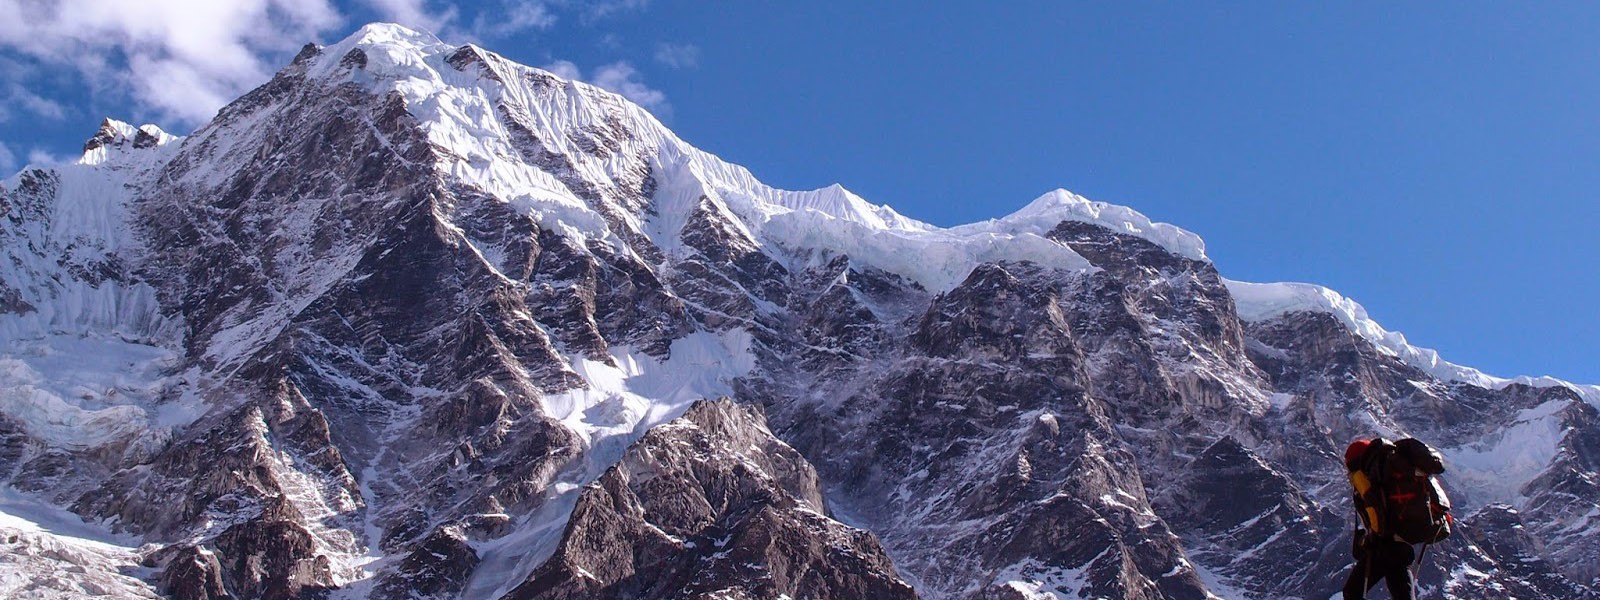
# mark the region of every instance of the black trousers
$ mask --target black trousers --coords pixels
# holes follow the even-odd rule
[[[1385,582],[1392,600],[1414,600],[1414,585],[1409,568],[1416,557],[1412,545],[1390,539],[1378,539],[1370,536],[1363,544],[1358,544],[1356,550],[1356,561],[1343,589],[1343,599],[1348,600],[1364,600],[1366,593],[1381,580]]]

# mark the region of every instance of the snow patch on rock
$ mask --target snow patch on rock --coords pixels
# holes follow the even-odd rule
[[[1033,559],[1029,559],[1000,570],[993,580],[994,584],[1013,592],[1027,600],[1058,600],[1082,597],[1089,583],[1086,571],[1105,554],[1103,552],[1078,568],[1066,569],[1044,565]]]
[[[1459,512],[1466,514],[1488,504],[1505,503],[1524,509],[1526,497],[1521,493],[1522,488],[1546,470],[1554,461],[1566,432],[1562,424],[1561,412],[1572,404],[1566,400],[1552,400],[1533,408],[1520,411],[1510,425],[1485,441],[1468,446],[1443,449],[1451,481],[1467,489],[1460,502],[1466,509]]]
[[[701,331],[673,341],[667,359],[659,360],[645,353],[624,347],[614,348],[611,353],[616,366],[579,357],[572,358],[573,368],[589,383],[588,387],[545,397],[542,402],[546,412],[577,433],[591,445],[590,456],[604,468],[619,459],[622,452],[649,428],[677,417],[696,400],[716,398],[734,393],[728,382],[749,373],[754,367],[755,359],[750,353],[751,334],[743,330],[734,329],[716,333]]]
[[[594,481],[650,428],[679,417],[697,400],[733,395],[729,382],[750,372],[756,365],[750,348],[753,338],[747,331],[734,329],[715,333],[701,331],[673,341],[668,358],[661,360],[629,347],[613,347],[610,354],[616,366],[580,357],[569,358],[573,367],[589,386],[541,399],[545,412],[578,434],[587,445],[581,472],[552,485],[541,508],[523,517],[511,535],[473,545],[482,561],[463,591],[463,597],[502,597],[553,554],[584,485]]]

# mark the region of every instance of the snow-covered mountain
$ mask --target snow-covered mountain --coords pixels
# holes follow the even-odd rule
[[[26,169],[0,185],[0,595],[13,597],[334,598],[1328,598],[1342,584],[1353,520],[1338,455],[1356,436],[1414,434],[1445,450],[1462,533],[1431,550],[1421,576],[1429,595],[1457,598],[1589,598],[1600,588],[1600,389],[1543,378],[1500,379],[1447,362],[1373,322],[1356,302],[1316,285],[1224,280],[1194,233],[1058,189],[1003,219],[939,229],[835,187],[797,193],[767,187],[746,170],[688,145],[641,108],[603,90],[394,25],[371,25],[330,47],[307,46],[288,66],[186,139],[108,119],[76,164]]]

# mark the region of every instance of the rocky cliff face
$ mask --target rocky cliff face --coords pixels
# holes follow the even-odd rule
[[[1498,380],[1442,361],[1371,322],[1355,303],[1314,285],[1237,283],[1223,278],[1195,235],[1117,207],[1054,191],[1005,219],[942,230],[868,203],[841,188],[785,192],[681,141],[646,112],[607,92],[395,26],[373,25],[331,47],[308,46],[283,71],[185,139],[108,120],[77,164],[23,171],[0,187],[0,354],[0,590],[12,595],[208,598],[1285,598],[1333,596],[1346,570],[1351,515],[1339,455],[1354,437],[1416,435],[1445,450],[1462,533],[1431,549],[1421,577],[1427,592],[1455,598],[1591,598],[1600,586],[1599,389],[1546,380]]]
[[[896,578],[888,557],[872,534],[846,526],[828,516],[817,473],[798,452],[772,436],[758,410],[724,400],[697,402],[680,418],[653,428],[598,480],[582,491],[555,554],[509,595],[514,598],[745,598],[808,597],[915,598],[911,586]]]

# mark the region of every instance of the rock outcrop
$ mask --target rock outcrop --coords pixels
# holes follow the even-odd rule
[[[771,435],[759,411],[724,400],[696,402],[682,417],[652,429],[580,496],[555,554],[509,595],[521,599],[632,598],[915,598],[912,587],[897,578],[887,555],[870,533],[846,526],[828,516],[817,474],[799,453]]]

